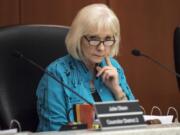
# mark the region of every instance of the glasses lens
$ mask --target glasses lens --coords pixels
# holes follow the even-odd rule
[[[95,46],[99,45],[100,41],[96,40],[91,40],[90,39],[89,44]]]
[[[100,45],[100,43],[102,43],[106,46],[112,46],[115,42],[115,40],[111,39],[106,39],[103,41],[101,41],[99,37],[93,36],[89,36],[91,37],[84,36],[84,37],[89,43],[89,45],[96,46]],[[109,37],[108,36],[108,38],[109,38]],[[113,36],[113,38],[114,38],[114,37]]]
[[[104,41],[104,45],[107,46],[112,46],[114,44],[114,40],[107,40],[109,41]]]

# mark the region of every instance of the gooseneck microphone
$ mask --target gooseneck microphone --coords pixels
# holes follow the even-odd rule
[[[88,104],[92,106],[93,104],[83,97],[78,93],[67,85],[65,84],[52,73],[44,69],[43,67],[36,63],[32,60],[26,57],[20,52],[16,50],[12,53],[12,57],[13,56],[17,58],[21,59],[29,63],[35,67],[39,69],[46,74],[52,78],[60,84],[64,86],[66,88],[71,92],[80,98]]]
[[[83,97],[78,93],[74,90],[65,84],[52,73],[44,69],[43,67],[36,63],[32,60],[26,57],[20,52],[16,50],[12,53],[12,56],[23,60],[30,64],[39,69],[44,73],[48,75],[50,77],[56,81],[60,84],[64,86],[66,88],[71,92],[80,98],[88,104],[88,105],[93,106],[93,104]],[[59,130],[63,131],[66,130],[72,130],[81,129],[85,129],[87,128],[87,124],[79,123],[81,124],[74,124],[70,122],[69,114],[72,109],[70,109],[67,113],[68,124],[66,125],[62,125],[62,126]]]
[[[160,63],[160,62],[146,54],[142,53],[141,51],[137,49],[134,49],[131,51],[132,55],[139,57],[137,56],[142,56],[150,60],[162,68],[171,73],[175,75],[179,78],[180,78],[180,74],[176,72],[173,70],[172,70],[166,66]]]

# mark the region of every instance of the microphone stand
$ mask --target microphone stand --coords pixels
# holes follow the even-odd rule
[[[133,49],[131,53],[133,54],[131,55],[138,56],[142,56],[150,60],[154,63],[156,64],[167,71],[175,75],[179,78],[180,78],[180,74],[176,72],[173,70],[172,70],[166,66],[162,64],[157,60],[151,57],[150,56],[143,53],[139,50],[135,49]]]
[[[93,104],[83,97],[78,93],[67,85],[65,84],[52,73],[44,69],[43,67],[36,63],[32,60],[26,57],[20,52],[16,50],[15,50],[12,55],[13,56],[17,58],[21,59],[29,63],[35,67],[39,69],[46,74],[52,78],[60,84],[64,86],[66,88],[71,92],[80,98],[92,107],[93,107]],[[87,128],[87,124],[71,124],[71,123],[67,125],[63,125],[60,130],[62,131],[65,130],[72,130],[81,129],[85,129]],[[68,111],[68,114],[66,115],[69,115],[69,113]],[[67,119],[69,119],[69,116],[68,117]]]
[[[19,51],[15,51],[13,54],[13,56],[24,60],[34,66],[39,69],[43,72],[45,73],[56,81],[62,85],[74,94],[79,97],[87,103],[93,106],[93,104],[83,97],[78,93],[67,85],[65,84],[50,72],[44,69],[43,67],[36,63],[32,60],[26,57],[21,53]]]
[[[176,75],[179,79],[180,78],[180,74],[179,74],[176,72],[170,69],[166,66],[162,64],[156,60],[149,56],[144,54],[141,55],[152,61],[155,63],[169,72]]]

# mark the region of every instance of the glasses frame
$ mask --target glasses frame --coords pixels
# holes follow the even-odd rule
[[[92,45],[92,44],[90,44],[90,43],[92,40],[88,39],[88,37],[85,35],[83,37],[88,41],[88,43],[90,46],[99,46],[102,42],[104,46],[111,46],[115,44],[116,41],[114,35],[113,35],[113,40],[96,40],[96,41],[99,41],[99,43],[97,45]],[[106,44],[104,44],[106,41],[113,41],[113,44],[112,45],[106,45]],[[95,40],[94,40],[95,41]]]

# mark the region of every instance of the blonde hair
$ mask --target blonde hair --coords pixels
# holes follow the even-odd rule
[[[81,39],[83,35],[89,34],[92,28],[96,28],[97,31],[103,28],[106,28],[107,30],[111,30],[111,31],[114,35],[116,41],[114,45],[112,46],[110,54],[111,56],[115,56],[117,55],[119,51],[120,33],[120,26],[119,21],[117,17],[113,11],[104,4],[91,4],[81,9],[76,16],[66,37],[66,40],[65,40],[68,53],[72,55],[75,58],[81,60],[83,56],[81,48]]]

